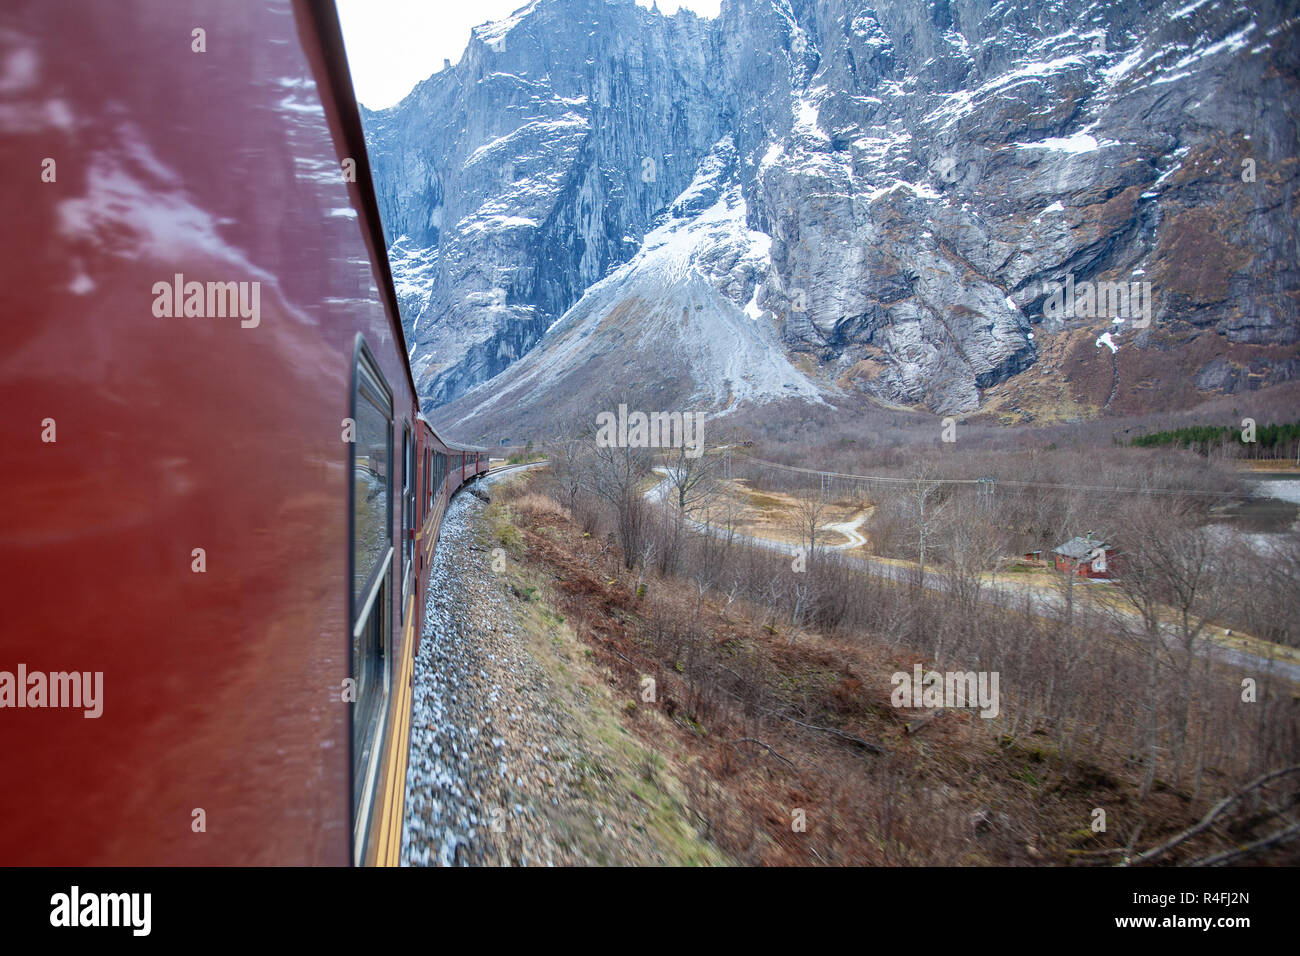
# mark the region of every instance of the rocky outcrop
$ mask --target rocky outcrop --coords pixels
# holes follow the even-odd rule
[[[432,77],[395,108],[364,116],[414,366],[430,407],[458,397],[536,350],[581,339],[594,355],[644,347],[652,329],[688,307],[694,332],[735,342],[738,358],[722,368],[708,346],[690,351],[674,369],[684,399],[718,408],[792,392],[828,402],[849,391],[944,412],[978,409],[991,389],[1013,387],[1046,342],[1095,331],[1097,374],[1115,375],[1104,406],[1161,401],[1151,382],[1173,375],[1203,391],[1255,387],[1295,376],[1300,288],[1296,245],[1297,129],[1287,108],[1297,95],[1297,5],[1181,0],[1161,3],[1062,1],[1015,4],[977,0],[726,0],[717,20],[647,11],[628,0],[537,0],[506,21],[477,28],[461,63]],[[1111,283],[1150,292],[1148,315],[1129,308]],[[1053,282],[1082,291],[1072,310],[1052,307]],[[1230,350],[1231,364],[1206,364],[1207,334]]]

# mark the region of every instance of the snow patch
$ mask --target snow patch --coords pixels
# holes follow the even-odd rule
[[[540,0],[534,0],[526,6],[516,11],[510,16],[497,21],[491,21],[473,28],[471,32],[473,37],[490,44],[498,43],[505,38],[507,34],[536,8]]]
[[[1060,138],[1055,137],[1032,143],[1015,143],[1016,149],[1028,149],[1061,151],[1073,154],[1086,153],[1102,148],[1119,145],[1115,140],[1104,140],[1099,143],[1097,139],[1089,134],[1083,133],[1076,133],[1068,137]]]
[[[521,216],[494,215],[458,224],[458,229],[463,233],[486,232],[498,232],[522,228],[537,228],[541,226],[538,220]]]
[[[1300,504],[1300,481],[1294,480],[1257,481],[1254,486],[1258,494],[1291,503]]]

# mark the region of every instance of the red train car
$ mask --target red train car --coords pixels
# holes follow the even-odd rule
[[[8,2],[0,32],[0,208],[10,237],[3,259],[4,522],[0,522],[0,560],[8,609],[0,643],[0,864],[335,864],[396,862],[400,842],[414,652],[423,619],[424,584],[443,509],[460,483],[487,467],[481,450],[444,442],[420,416],[337,19],[330,4],[265,0],[235,4],[168,0],[115,4]]]

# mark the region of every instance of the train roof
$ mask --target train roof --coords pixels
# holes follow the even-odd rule
[[[412,394],[419,395],[409,363],[409,351],[402,326],[400,309],[391,272],[382,222],[374,189],[369,157],[337,12],[333,3],[314,3],[305,5],[309,16],[314,20],[329,83],[328,97],[323,95],[321,100],[327,104],[332,101],[349,157],[355,160],[355,185],[363,231],[370,249],[379,292],[401,348]]]
[[[376,270],[380,295],[390,316],[395,333],[405,359],[404,364],[413,395],[420,396],[409,363],[410,350],[405,338],[400,309],[390,267],[382,221],[379,211],[364,134],[337,12],[333,3],[314,4],[306,6],[316,23],[330,84],[330,90],[350,155],[356,159],[356,184],[361,206],[360,213]],[[487,452],[488,448],[450,442],[441,436],[422,413],[417,418],[426,424],[441,443],[456,451]]]
[[[437,440],[450,449],[456,451],[479,452],[489,452],[488,448],[480,446],[469,445],[451,442],[442,437],[423,413],[417,413],[417,421],[425,425],[433,434]]]

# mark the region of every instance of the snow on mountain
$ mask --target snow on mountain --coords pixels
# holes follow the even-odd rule
[[[363,114],[404,318],[427,411],[465,395],[449,413],[465,417],[489,380],[545,405],[585,361],[618,382],[668,356],[666,393],[711,407],[795,396],[817,402],[857,393],[943,412],[974,410],[994,401],[1003,413],[1032,419],[1015,391],[1044,348],[1058,349],[1076,407],[1143,412],[1189,400],[1188,381],[1201,391],[1283,382],[1300,374],[1294,195],[1300,171],[1280,159],[1300,149],[1294,117],[1276,105],[1296,99],[1297,4],[1103,0],[930,0],[727,0],[714,21],[683,12],[669,18],[625,0],[536,0],[503,21],[476,29],[461,63],[430,78],[394,109]],[[1044,316],[1049,283],[1126,281],[1139,275],[1152,282],[1156,318],[1148,329],[1119,329],[1108,316]],[[548,361],[561,371],[549,396],[544,387]],[[1124,347],[1113,354],[1094,345],[1103,333]]]
[[[498,409],[592,398],[610,380],[595,372],[613,355],[619,381],[674,383],[658,390],[663,409],[717,412],[774,399],[799,398],[822,404],[821,389],[785,357],[768,315],[752,307],[770,271],[770,238],[747,225],[747,205],[736,178],[737,158],[733,139],[724,137],[704,159],[694,180],[670,205],[661,222],[647,234],[636,256],[589,289],[523,358],[456,404],[477,416],[491,415]],[[745,300],[749,311],[736,304]]]

